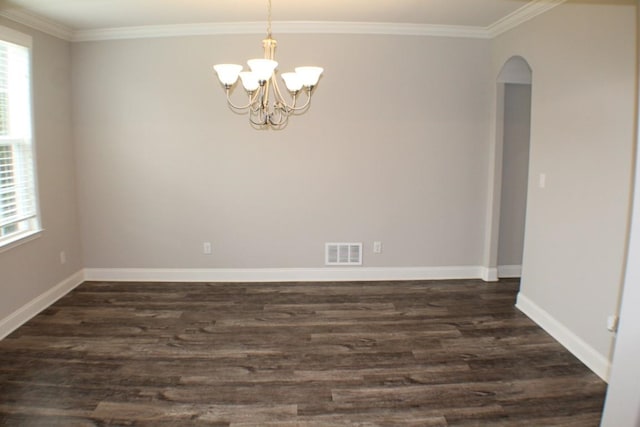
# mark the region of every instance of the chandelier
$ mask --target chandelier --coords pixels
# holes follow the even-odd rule
[[[312,66],[297,67],[294,72],[283,73],[281,76],[290,95],[289,102],[283,96],[276,80],[275,70],[278,64],[274,59],[277,42],[272,38],[271,23],[271,0],[268,0],[268,13],[267,38],[263,40],[264,58],[258,59],[251,59],[247,61],[250,71],[242,71],[243,66],[235,64],[218,64],[213,67],[225,90],[228,103],[234,110],[248,112],[251,125],[259,129],[281,129],[285,127],[290,116],[307,110],[310,103],[312,92],[323,72],[323,68]],[[237,82],[239,76],[248,97],[248,103],[240,106],[233,103],[230,96],[231,90]],[[306,95],[306,100],[301,106],[297,105],[299,93],[303,91]]]

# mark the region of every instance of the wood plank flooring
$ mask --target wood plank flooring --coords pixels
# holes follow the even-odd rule
[[[85,283],[0,342],[0,426],[236,426],[570,426],[583,427],[599,425],[606,385],[549,336],[513,307],[519,282],[510,280],[491,285],[480,281],[221,284],[157,283]]]

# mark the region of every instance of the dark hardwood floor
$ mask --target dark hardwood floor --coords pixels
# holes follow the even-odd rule
[[[519,283],[512,280],[490,285],[479,281],[245,284],[85,283],[0,342],[0,426],[92,426],[96,425],[205,426],[598,426],[606,385],[560,345],[513,307]]]

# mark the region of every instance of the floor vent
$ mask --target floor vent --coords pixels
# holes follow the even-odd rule
[[[325,265],[362,265],[362,243],[325,243]]]

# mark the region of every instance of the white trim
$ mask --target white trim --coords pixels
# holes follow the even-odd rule
[[[18,23],[43,32],[53,36],[64,40],[71,41],[73,36],[73,30],[66,26],[57,22],[45,18],[39,15],[23,10],[12,10],[0,10],[0,16],[4,17]]]
[[[486,29],[481,27],[415,24],[401,23],[367,22],[328,22],[306,21],[281,21],[273,23],[273,34],[354,34],[416,36],[455,37],[487,39],[491,37]],[[211,35],[264,34],[266,25],[262,22],[238,22],[230,23],[179,24],[175,25],[145,26],[112,28],[78,31],[74,32],[71,40],[75,42],[149,38]]]
[[[484,39],[490,38],[487,32],[483,27],[471,26],[437,25],[429,24],[396,23],[380,22],[357,22],[335,21],[314,22],[296,21],[274,23],[274,33],[285,33],[302,34],[306,33],[317,34],[356,34],[379,35],[420,36],[449,37],[477,38]],[[262,32],[264,32],[264,23],[260,23]]]
[[[42,228],[37,230],[31,230],[23,234],[17,236],[13,236],[14,238],[10,240],[5,241],[0,248],[0,253],[2,253],[26,243],[37,239],[41,236],[44,231]]]
[[[505,265],[503,266],[498,266],[497,270],[497,274],[499,278],[521,278],[522,266],[520,265]]]
[[[490,282],[494,282],[498,281],[499,278],[498,273],[498,269],[494,267],[482,267],[482,273],[481,278],[483,281]]]
[[[534,0],[487,27],[378,22],[302,21],[278,21],[273,23],[274,34],[354,34],[416,36],[450,37],[491,39],[565,2],[567,0]],[[12,9],[0,11],[1,16],[64,40],[76,42],[186,36],[205,35],[256,34],[265,34],[265,22],[208,23],[144,26],[95,29],[91,30],[73,30],[66,26],[25,10]]]
[[[547,332],[602,379],[607,382],[609,378],[611,363],[608,359],[597,351],[555,318],[522,293],[520,292],[517,298],[516,307]]]
[[[0,340],[3,339],[22,325],[58,300],[79,285],[84,282],[84,272],[80,270],[47,291],[32,300],[8,316],[0,320]]]
[[[3,25],[0,25],[0,38],[5,41],[11,43],[19,45],[31,49],[32,47],[32,38],[31,36],[7,27]],[[2,13],[0,10],[0,16]]]
[[[304,281],[371,281],[394,280],[435,280],[458,279],[476,279],[482,277],[482,268],[475,266],[454,266],[450,267],[414,267],[380,268],[373,267],[361,268],[272,268],[238,269],[221,268],[213,269],[145,269],[141,268],[125,269],[116,268],[112,269],[89,268],[85,270],[85,279],[95,281],[139,281],[162,282],[267,282]]]
[[[497,78],[497,83],[511,84],[532,85],[532,70],[528,62],[522,56],[515,55],[507,60],[501,69]]]
[[[494,38],[530,20],[554,8],[567,1],[568,0],[536,0],[527,4],[526,4],[512,13],[497,21],[485,28],[489,38]]]
[[[253,34],[264,34],[264,23],[260,26],[254,22],[239,22],[237,23],[179,24],[171,25],[156,25],[99,29],[78,31],[74,32],[71,41],[76,42],[134,39],[207,35],[230,35]]]

